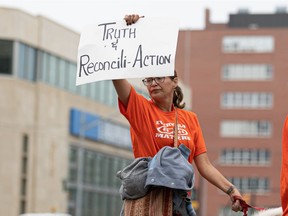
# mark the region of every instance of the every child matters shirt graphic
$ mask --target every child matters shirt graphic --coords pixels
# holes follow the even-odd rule
[[[156,138],[169,139],[174,139],[174,131],[175,123],[166,123],[160,120],[159,119],[156,123],[157,132],[155,136]],[[186,129],[186,125],[178,123],[178,139],[179,141],[184,140],[189,140],[191,139]]]

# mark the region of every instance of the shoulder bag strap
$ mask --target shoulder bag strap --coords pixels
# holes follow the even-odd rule
[[[175,110],[175,117],[174,132],[174,147],[176,147],[177,149],[178,145],[178,115],[176,107]]]

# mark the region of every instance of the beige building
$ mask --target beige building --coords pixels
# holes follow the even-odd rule
[[[114,90],[110,82],[102,82],[98,85],[92,84],[80,87],[75,87],[75,80],[77,48],[80,35],[44,17],[35,17],[21,11],[7,8],[0,8],[0,108],[1,112],[0,121],[0,215],[15,216],[25,212],[69,212],[75,215],[76,211],[76,203],[82,200],[83,204],[81,215],[115,215],[121,206],[121,201],[118,193],[119,183],[115,177],[115,172],[132,159],[129,136],[129,129],[125,120],[119,115],[115,106],[117,102]],[[72,114],[89,113],[83,127],[85,131],[81,134],[72,128],[74,123],[81,130],[79,119]],[[79,181],[76,174],[79,169],[78,158],[75,154],[79,153],[79,146],[83,146],[82,169],[83,175]],[[88,137],[89,130],[99,129],[100,125],[105,136]],[[100,124],[90,125],[86,124],[90,117]],[[76,193],[79,186],[82,190],[82,195],[77,197]],[[114,130],[113,134],[109,134],[109,128]],[[106,117],[114,117],[108,121]],[[101,202],[96,202],[101,196]],[[113,208],[107,208],[108,204]]]
[[[190,31],[181,30],[179,34],[176,61],[176,67],[186,84],[190,85],[193,91],[192,96],[193,111],[197,113],[203,132],[211,162],[231,181],[238,187],[251,205],[266,207],[280,206],[280,185],[281,149],[282,129],[285,117],[288,113],[288,77],[287,73],[288,69],[287,63],[288,55],[288,15],[285,9],[278,8],[275,14],[251,14],[245,9],[236,14],[230,14],[228,23],[210,23],[210,11],[206,9],[206,25],[204,30]],[[206,182],[198,178],[196,187],[198,197],[200,201],[198,216],[218,216],[239,215],[231,213],[229,197],[225,194]]]
[[[74,216],[104,216],[119,215],[122,203],[119,193],[120,182],[115,176],[116,172],[132,161],[133,155],[131,151],[131,145],[129,127],[126,121],[119,113],[117,107],[117,98],[111,81],[103,81],[75,87],[77,51],[80,35],[42,16],[32,16],[22,11],[6,8],[0,8],[0,155],[0,216],[17,216],[22,213],[43,213],[54,212],[69,213]],[[131,81],[139,92],[143,91],[140,80],[135,79]],[[190,106],[190,89],[184,87],[188,109]]]

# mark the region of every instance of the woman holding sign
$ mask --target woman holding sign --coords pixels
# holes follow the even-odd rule
[[[138,94],[126,79],[116,80],[112,80],[118,96],[119,110],[126,117],[130,124],[131,128],[131,136],[133,151],[135,158],[150,157],[152,158],[165,147],[178,147],[181,143],[189,152],[186,158],[190,165],[194,161],[198,170],[203,177],[218,188],[229,195],[232,200],[232,211],[241,211],[242,208],[238,199],[241,199],[241,194],[210,162],[207,155],[206,147],[200,125],[195,113],[183,109],[185,105],[183,102],[183,94],[181,89],[178,85],[178,78],[175,70],[174,76],[164,77],[148,77],[142,80],[150,96],[151,101]],[[143,215],[138,212],[146,211],[147,215],[193,215],[193,213],[185,213],[181,213],[181,209],[175,213],[175,203],[169,204],[172,200],[168,198],[169,192],[166,187],[160,188],[152,187],[143,198],[135,199],[126,199],[124,205],[124,211],[125,215]],[[134,23],[139,19],[138,15],[125,16],[125,20],[128,26]],[[174,179],[178,179],[178,174],[182,170],[178,170]],[[139,203],[144,204],[139,207]],[[151,198],[146,199],[147,195]]]

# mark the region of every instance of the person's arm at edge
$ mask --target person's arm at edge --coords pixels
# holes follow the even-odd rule
[[[117,80],[112,80],[113,82],[114,87],[117,93],[119,99],[123,104],[126,108],[127,107],[130,93],[131,89],[131,86],[129,82],[125,79],[121,79]]]

